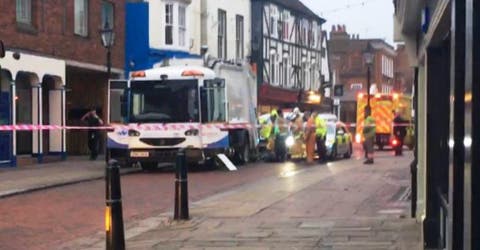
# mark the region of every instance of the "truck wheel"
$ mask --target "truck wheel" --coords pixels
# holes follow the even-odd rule
[[[238,154],[237,158],[238,158],[240,164],[245,164],[249,162],[250,160],[250,149],[248,141],[248,139],[245,139],[245,141],[244,145],[241,146],[239,151]]]

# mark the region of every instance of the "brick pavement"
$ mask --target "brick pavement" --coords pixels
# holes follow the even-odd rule
[[[58,186],[99,179],[104,177],[105,165],[104,161],[101,156],[97,161],[89,161],[87,157],[72,157],[67,161],[63,161],[41,164],[37,164],[13,168],[6,168],[0,169],[0,198],[47,188]],[[128,173],[140,170],[138,169],[122,169],[122,173]]]
[[[420,225],[415,220],[407,218],[409,203],[408,199],[409,165],[412,157],[393,158],[387,153],[377,154],[376,164],[372,166],[364,166],[360,160],[337,161],[326,166],[316,166],[298,171],[287,163],[282,174],[231,190],[222,193],[192,204],[190,209],[191,221],[171,221],[171,212],[162,214],[126,226],[127,249],[179,249],[184,250],[205,249],[345,249],[375,250],[380,249],[400,249],[411,250],[420,249],[421,235]],[[103,236],[100,232],[97,236],[78,240],[62,246],[63,249],[104,249]]]

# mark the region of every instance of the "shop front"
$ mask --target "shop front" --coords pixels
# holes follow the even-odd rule
[[[17,53],[7,52],[5,58],[0,59],[0,64],[2,68],[1,75],[0,110],[1,117],[0,121],[1,125],[33,125],[37,127],[43,125],[65,125],[65,90],[64,86],[65,80],[65,61],[23,53]],[[0,135],[0,145],[1,149],[0,160],[0,165],[7,166],[16,166],[19,159],[24,159],[25,162],[30,162],[33,156],[39,163],[43,162],[44,156],[55,155],[62,159],[66,158],[66,151],[65,130],[46,130],[33,129],[29,130],[21,130],[3,131]]]

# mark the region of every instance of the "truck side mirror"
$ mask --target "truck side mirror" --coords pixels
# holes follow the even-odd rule
[[[5,56],[5,49],[3,41],[0,40],[0,58],[6,57]]]

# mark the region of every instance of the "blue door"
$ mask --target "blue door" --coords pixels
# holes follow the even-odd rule
[[[0,131],[0,166],[12,166],[12,131]],[[0,92],[0,125],[6,125],[11,124],[11,115],[10,94],[7,92]]]

